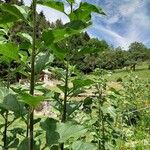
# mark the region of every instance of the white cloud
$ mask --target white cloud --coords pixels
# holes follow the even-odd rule
[[[134,14],[136,10],[140,7],[141,3],[140,4],[139,0],[132,0],[132,1],[125,4],[123,4],[119,7],[119,11],[122,16],[128,16],[133,14],[133,12]]]
[[[107,18],[101,17],[95,19],[94,27],[96,27],[97,32],[100,32],[96,34],[100,36],[105,38],[105,40],[109,39],[109,42],[111,38],[111,43],[115,43],[115,46],[121,46],[125,48],[127,48],[129,44],[135,41],[137,41],[142,42],[146,44],[150,41],[150,37],[148,36],[148,32],[150,35],[150,28],[149,30],[150,22],[150,16],[148,16],[147,11],[147,2],[150,0],[123,0],[119,1],[113,0],[105,0],[102,2],[95,1],[100,5],[102,4],[107,13]]]
[[[64,14],[58,11],[45,6],[38,5],[37,8],[38,13],[39,11],[40,13],[42,10],[45,15],[47,20],[51,21],[49,22],[54,22],[58,19],[61,19],[63,23],[65,23],[69,21],[69,18]]]
[[[69,21],[69,18],[64,14],[58,11],[45,6],[37,5],[37,11],[38,13],[42,11],[43,11],[43,12],[45,15],[47,20],[51,21],[49,22],[54,22],[58,19],[61,19],[63,23],[65,23]],[[30,6],[32,1],[33,0],[25,0],[24,3],[25,1],[25,5]]]
[[[110,29],[106,28],[102,26],[96,26],[92,27],[95,28],[97,32],[102,33],[102,32],[105,33],[106,36],[105,37],[109,39],[113,39],[113,43],[116,43],[121,46],[125,49],[127,49],[129,45],[129,44],[128,40],[114,31]],[[105,40],[107,40],[106,38]]]

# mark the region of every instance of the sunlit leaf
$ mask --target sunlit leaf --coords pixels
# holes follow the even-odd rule
[[[1,12],[0,13],[0,24],[2,24],[16,21],[22,19],[20,20],[25,20],[25,12],[23,8],[21,8],[21,6],[7,4],[5,3],[4,3],[0,5]]]
[[[70,14],[69,13],[69,17],[71,21],[76,20],[81,20],[85,22],[89,22],[91,19],[91,13],[93,12],[104,15],[105,14],[101,8],[94,5],[90,4],[86,2],[82,3],[84,2],[81,2],[79,8],[75,10]]]
[[[43,101],[45,97],[43,96],[33,96],[27,93],[21,93],[19,96],[19,101],[24,102],[24,103],[29,105],[35,108],[37,106]]]
[[[37,3],[42,5],[45,6],[52,8],[59,11],[64,12],[64,4],[62,2],[55,0],[38,0]]]
[[[19,56],[18,58],[18,51],[19,49],[17,45],[12,43],[6,43],[4,44],[0,44],[0,55],[1,53],[4,57],[14,60],[18,60]]]
[[[77,141],[73,143],[72,148],[74,150],[97,150],[97,147],[92,144],[83,142],[84,141]]]

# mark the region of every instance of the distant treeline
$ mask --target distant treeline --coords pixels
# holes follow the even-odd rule
[[[98,68],[110,70],[119,69],[127,66],[132,69],[135,70],[136,66],[137,63],[143,61],[148,61],[149,63],[150,57],[150,49],[146,47],[143,43],[135,42],[130,44],[129,48],[126,51],[121,48],[122,47],[114,48],[105,41],[94,38],[90,38],[90,37],[87,32],[82,32],[82,33],[75,35],[74,35],[63,41],[61,41],[60,46],[62,47],[62,51],[64,48],[65,50],[66,44],[69,51],[70,60],[69,60],[71,64],[76,66],[79,70],[85,73],[87,73],[91,72],[95,69]],[[21,31],[28,34],[32,35],[32,28],[28,25],[23,22],[16,22],[14,26],[9,30],[9,34],[4,38],[8,38],[13,42],[18,43],[20,46],[20,51],[28,53],[28,55],[30,55],[30,51],[28,45],[28,43],[24,41],[23,40],[17,33]],[[56,22],[49,23],[51,22],[47,21],[43,13],[42,11],[41,13],[37,14],[37,34],[36,32],[37,39],[41,39],[41,34],[44,29],[48,27],[53,28],[60,28],[64,25],[63,24],[61,20],[57,20]],[[7,74],[6,70],[8,66],[3,62],[0,61],[0,76],[5,76],[3,75]],[[8,0],[2,1],[0,0],[0,3],[10,3],[19,5],[23,5],[24,1],[12,0]],[[63,63],[59,60],[58,59],[54,59],[52,66],[63,67]],[[77,51],[81,51],[81,55],[77,55]],[[14,67],[18,65],[13,62],[12,61]],[[29,18],[30,20],[30,15]]]

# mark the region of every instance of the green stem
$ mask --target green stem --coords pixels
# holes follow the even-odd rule
[[[98,104],[99,102],[98,106],[99,112],[98,116],[99,114],[99,122],[101,122],[101,127],[99,124],[99,138],[101,133],[102,133],[102,141],[101,143],[100,138],[98,142],[99,146],[99,149],[104,150],[105,150],[105,128],[104,115],[101,109],[101,108],[103,104],[102,89],[102,88],[99,84],[97,87],[99,88],[97,88],[99,92],[99,99]]]
[[[37,0],[33,0],[32,6],[33,14],[33,33],[32,37],[33,41],[32,46],[31,64],[31,73],[30,88],[30,94],[33,95],[34,95],[35,79],[35,67],[34,69],[35,63],[35,59],[36,43],[36,8]],[[30,135],[29,140],[29,150],[33,150],[34,148],[34,138],[33,134],[34,130],[34,122],[33,124],[34,118],[34,110],[31,106],[30,110],[31,110],[29,118],[29,137]]]
[[[5,118],[5,123],[3,137],[4,145],[3,146],[4,150],[8,149],[7,148],[7,135],[8,121],[8,111],[6,111]]]
[[[98,106],[98,118],[100,124],[101,121],[101,93],[99,93]],[[101,127],[99,123],[99,130],[98,135],[99,137],[100,138],[101,135],[100,136],[101,132]],[[100,139],[99,139],[98,142],[99,149],[101,149],[101,143]]]
[[[68,91],[68,85],[69,71],[69,65],[67,60],[66,69],[65,82],[65,87],[64,96],[64,100],[63,109],[61,122],[66,122],[67,110],[66,109],[67,105]],[[63,150],[64,150],[64,143],[61,143],[60,145],[60,149]]]
[[[69,74],[68,62],[67,60],[66,70],[65,83],[65,89],[64,94],[64,98],[63,111],[62,118],[61,122],[65,122],[66,120],[67,110],[66,112],[66,108],[68,93],[68,80],[69,76],[68,72]]]
[[[8,122],[8,115],[9,111],[7,109],[5,115],[4,119],[5,117],[5,122],[3,136],[3,142],[4,140],[3,146],[4,150],[8,149],[7,148],[7,136]],[[8,67],[8,71],[7,84],[7,88],[9,91],[10,85],[10,63]]]
[[[105,150],[105,128],[104,115],[102,111],[102,148],[100,149]]]

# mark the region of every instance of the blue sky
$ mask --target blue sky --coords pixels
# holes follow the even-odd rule
[[[92,18],[93,22],[93,25],[87,30],[91,37],[97,37],[97,38],[106,40],[109,44],[111,44],[116,47],[120,46],[126,49],[129,45],[131,43],[135,41],[142,42],[149,47],[150,47],[150,0],[83,0],[81,1],[85,1],[101,6],[105,12],[106,12],[107,16],[102,16],[95,14],[94,13]],[[43,10],[45,14],[47,19],[51,21],[55,21],[57,19],[62,19],[64,23],[69,21],[69,20],[66,16],[59,12],[49,8],[45,7],[38,6],[37,9],[39,11]],[[25,3],[28,4],[32,1],[30,0],[25,0]],[[78,2],[81,0],[77,0]]]

